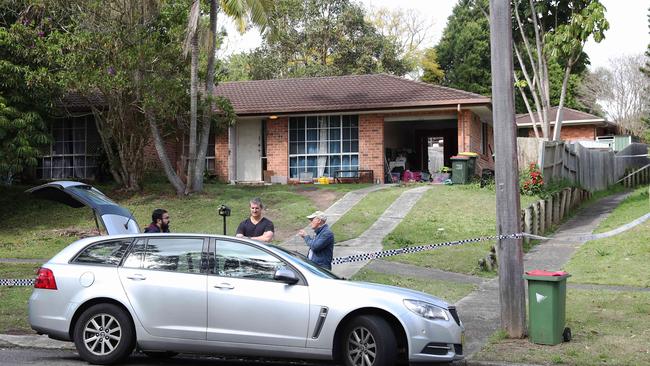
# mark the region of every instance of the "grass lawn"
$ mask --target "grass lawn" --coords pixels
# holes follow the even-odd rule
[[[306,225],[305,216],[317,209],[313,201],[305,195],[306,187],[281,185],[253,187],[249,186],[234,186],[222,184],[206,184],[204,193],[182,198],[177,197],[168,184],[164,183],[147,184],[144,191],[136,195],[125,195],[113,190],[108,185],[99,188],[121,205],[133,211],[135,218],[143,228],[151,221],[150,215],[153,209],[161,207],[169,210],[171,218],[171,228],[172,232],[223,233],[223,222],[221,217],[217,215],[217,208],[222,204],[228,205],[232,210],[232,214],[227,221],[228,234],[233,235],[239,222],[248,216],[248,200],[257,196],[261,197],[267,208],[265,215],[275,222],[276,234],[276,241],[281,241]],[[21,186],[0,188],[0,206],[5,208],[0,214],[0,220],[3,224],[0,230],[0,257],[23,258],[49,258],[61,249],[78,238],[80,231],[88,231],[96,227],[91,212],[88,208],[74,209],[61,204],[34,198],[23,192],[29,187]],[[336,197],[342,197],[346,192],[365,187],[357,184],[309,186],[310,190],[320,190]]]
[[[28,309],[27,305],[29,297],[32,292],[33,287],[0,287],[0,333],[5,334],[16,334],[33,333],[27,322]],[[31,264],[12,264],[2,263],[0,266],[0,278],[35,278],[35,273],[39,265]]]
[[[650,278],[648,274],[648,263],[650,263],[650,220],[649,220],[623,233],[607,238],[591,241],[582,245],[564,268],[572,275],[569,282],[614,285],[623,285],[645,287],[650,287]],[[637,189],[610,214],[600,225],[597,232],[604,232],[620,226],[650,212],[650,200],[648,196],[648,187]]]
[[[568,290],[567,295],[567,325],[572,331],[572,341],[553,346],[531,344],[527,339],[507,339],[497,334],[484,349],[474,356],[475,360],[547,365],[650,365],[650,330],[647,319],[650,312],[650,293],[642,293]]]
[[[407,188],[403,187],[391,187],[370,193],[359,202],[335,223],[331,228],[335,235],[336,241],[338,243],[358,237],[374,223],[381,215]]]
[[[473,291],[476,287],[471,284],[464,284],[434,280],[426,280],[417,278],[385,274],[365,269],[363,269],[352,277],[353,280],[384,284],[389,285],[403,287],[427,293],[442,299],[452,304],[464,297]]]
[[[495,190],[479,188],[475,185],[466,185],[444,186],[440,185],[427,191],[396,229],[384,239],[384,249],[391,249],[478,237],[495,235],[496,215]],[[458,246],[444,248],[412,254],[390,257],[386,259],[395,261],[460,273],[487,275],[490,276],[495,274],[479,271],[478,260],[486,256],[494,241],[485,241]],[[538,199],[534,197],[521,196],[521,206],[524,207]]]

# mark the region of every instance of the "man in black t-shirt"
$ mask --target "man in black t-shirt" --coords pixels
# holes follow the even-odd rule
[[[250,217],[247,219],[241,222],[236,231],[236,237],[244,237],[265,242],[271,242],[274,234],[274,226],[272,221],[262,216],[262,211],[264,208],[260,198],[255,198],[250,201]]]

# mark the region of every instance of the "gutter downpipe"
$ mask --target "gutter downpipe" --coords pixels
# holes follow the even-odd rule
[[[459,146],[459,152],[464,151],[466,150],[464,146],[465,144],[465,130],[464,132],[465,123],[464,119],[462,117],[461,111],[461,107],[460,102],[457,106],[458,120],[462,121],[461,138],[461,146]]]

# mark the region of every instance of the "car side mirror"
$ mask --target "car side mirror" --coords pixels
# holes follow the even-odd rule
[[[295,272],[291,270],[287,269],[278,269],[275,273],[273,278],[277,281],[283,282],[291,285],[295,284],[300,281],[299,280],[299,279]]]

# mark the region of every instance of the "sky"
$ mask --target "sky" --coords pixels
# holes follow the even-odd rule
[[[599,67],[608,67],[610,59],[621,56],[641,54],[645,52],[650,41],[650,37],[648,25],[648,8],[650,8],[650,0],[601,0],[607,10],[606,17],[610,24],[610,28],[605,34],[605,39],[598,44],[590,38],[585,47],[585,51],[590,57],[592,69]],[[367,9],[372,7],[377,8],[385,7],[392,9],[415,9],[428,18],[433,25],[429,33],[430,43],[424,46],[433,46],[438,43],[450,15],[457,0],[359,0]],[[219,56],[225,56],[229,54],[252,49],[258,46],[261,40],[256,30],[252,30],[243,35],[239,35],[231,25],[228,29],[229,36],[224,48],[219,52]]]

